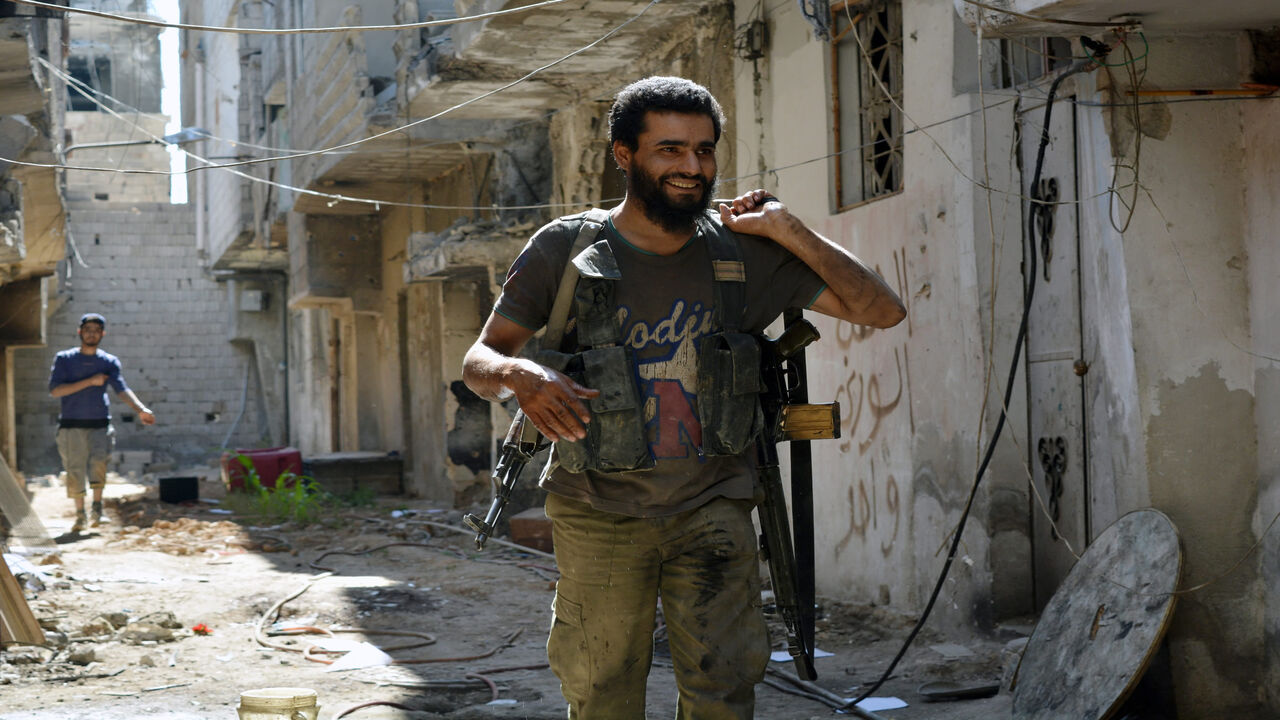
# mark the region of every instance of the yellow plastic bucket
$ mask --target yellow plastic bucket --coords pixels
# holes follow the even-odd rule
[[[316,690],[303,688],[280,687],[249,690],[241,692],[238,712],[240,720],[317,720],[319,709]]]

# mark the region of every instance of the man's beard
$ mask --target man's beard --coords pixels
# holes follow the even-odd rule
[[[628,174],[628,196],[637,199],[644,216],[668,232],[674,233],[692,230],[695,221],[709,206],[715,185],[715,175],[708,179],[702,176],[685,176],[672,173],[657,179],[640,168],[633,167]],[[697,196],[673,202],[664,191],[665,182],[668,178],[675,179],[687,178],[702,184],[702,193]]]

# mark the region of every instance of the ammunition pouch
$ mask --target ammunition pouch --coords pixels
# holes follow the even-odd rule
[[[699,418],[702,425],[702,450],[707,455],[741,455],[762,429],[763,419],[759,396],[762,387],[760,370],[761,350],[756,338],[745,333],[721,332],[701,338],[698,363],[697,398]]]
[[[633,351],[623,342],[614,296],[621,274],[607,240],[597,240],[569,260],[577,275],[573,294],[578,352],[571,355],[551,350],[541,352],[538,362],[564,373],[584,386],[600,390],[600,395],[585,401],[592,415],[584,440],[556,442],[556,462],[567,471],[619,472],[654,468],[655,462],[649,450],[644,417],[644,406],[637,384],[637,366]],[[723,331],[699,339],[697,403],[702,432],[702,453],[711,456],[737,456],[745,452],[764,426],[759,394],[762,389],[760,367],[761,349],[755,336],[739,332],[744,311],[746,273],[735,236],[704,218],[714,274],[716,321]]]
[[[601,391],[597,397],[584,400],[591,414],[591,421],[586,424],[587,437],[580,441],[561,440],[555,444],[559,465],[571,472],[595,471],[612,472],[653,468],[654,462],[648,448],[644,425],[643,406],[634,378],[634,360],[629,349],[619,346],[587,349],[575,354],[544,352],[539,355],[538,362],[563,372],[580,384]]]

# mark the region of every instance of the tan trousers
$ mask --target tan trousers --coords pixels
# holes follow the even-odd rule
[[[56,435],[56,443],[65,472],[67,497],[74,499],[86,495],[86,478],[91,488],[101,488],[105,486],[108,461],[114,446],[114,433],[112,427],[102,428],[59,428]]]
[[[587,504],[552,494],[547,497],[546,512],[553,522],[553,537],[560,578],[553,603],[554,617],[547,648],[551,667],[560,680],[570,720],[637,720],[645,718],[645,688],[652,657],[657,600],[661,598],[678,689],[677,717],[683,720],[744,720],[754,717],[754,685],[762,679],[771,647],[761,609],[757,541],[751,518],[752,501],[717,499],[700,508],[669,517],[637,518],[596,511]]]

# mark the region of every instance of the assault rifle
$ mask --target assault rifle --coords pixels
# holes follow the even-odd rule
[[[544,439],[532,422],[528,420],[522,410],[518,410],[504,440],[502,451],[492,475],[498,486],[486,516],[482,519],[475,514],[467,513],[463,518],[464,523],[476,532],[475,541],[477,550],[483,550],[486,542],[495,530],[523,468],[544,445]]]
[[[796,559],[776,446],[781,441],[838,438],[840,424],[838,403],[820,404],[797,404],[790,401],[800,393],[797,371],[789,361],[806,346],[819,338],[818,330],[806,320],[797,319],[776,339],[763,339],[761,356],[762,377],[765,387],[761,400],[765,426],[756,441],[758,468],[763,497],[758,509],[762,533],[761,548],[768,562],[773,589],[776,613],[783,619],[787,635],[788,650],[795,663],[798,678],[813,681],[816,677],[813,637],[804,620],[807,614],[802,606]]]

